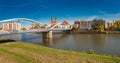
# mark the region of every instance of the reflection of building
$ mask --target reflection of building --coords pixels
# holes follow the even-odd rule
[[[66,21],[63,21],[61,25],[62,25],[62,28],[70,28],[70,24],[65,20]]]
[[[75,21],[75,24],[77,24],[79,29],[91,29],[91,22],[89,21],[85,21],[79,20],[81,21]]]
[[[12,35],[7,35],[8,38],[16,41],[21,41],[22,39],[22,35],[20,34],[16,34]]]
[[[53,27],[55,25],[57,25],[53,28],[58,28],[58,18],[56,16],[55,21],[53,17],[52,16],[51,21],[51,27]]]
[[[20,23],[14,22],[12,23],[3,23],[2,26],[2,30],[5,31],[9,31],[16,30],[20,30],[21,26]]]

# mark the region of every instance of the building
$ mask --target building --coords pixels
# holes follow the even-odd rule
[[[105,29],[108,29],[112,27],[113,25],[113,24],[109,22],[105,22]]]
[[[92,27],[93,29],[97,29],[101,26],[104,26],[105,28],[105,20],[101,19],[94,19],[92,22]]]
[[[51,17],[51,26],[50,27],[52,27],[55,26],[54,28],[58,28],[58,18],[57,17],[55,19],[53,17]],[[55,26],[56,25],[56,26]]]
[[[19,31],[21,27],[20,23],[16,22],[11,22],[13,23],[3,23],[2,26],[2,30],[5,31],[11,31],[15,30]]]
[[[76,20],[74,24],[78,25],[78,28],[82,30],[83,29],[91,29],[91,22],[90,21],[78,20],[77,22]]]
[[[61,23],[62,28],[70,28],[71,25],[65,20]]]

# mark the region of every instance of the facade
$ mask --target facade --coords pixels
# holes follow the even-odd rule
[[[79,21],[75,21],[75,24],[79,26],[77,27],[80,29],[91,29],[91,22],[89,21],[77,20]]]
[[[105,20],[101,19],[94,19],[92,22],[92,28],[94,29],[98,29],[100,25],[101,26],[104,26],[105,28]]]
[[[12,23],[3,23],[2,26],[2,30],[5,31],[9,31],[18,30],[19,31],[21,27],[20,23],[14,22]]]
[[[105,22],[105,28],[108,29],[112,27],[113,25],[113,23],[107,22]]]
[[[66,20],[61,23],[62,28],[70,28],[70,25]]]
[[[57,25],[53,28],[58,28],[58,18],[56,16],[55,20],[52,16],[51,21],[51,26],[49,27],[54,27],[52,26]]]

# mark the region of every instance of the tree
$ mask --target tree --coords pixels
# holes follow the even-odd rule
[[[115,29],[116,28],[120,28],[120,20],[117,20],[114,24]]]
[[[41,29],[46,29],[46,26],[42,25],[44,26],[41,26]]]
[[[41,27],[39,23],[38,23],[36,24],[35,24],[34,28],[36,29],[40,29]]]
[[[78,24],[74,24],[73,27],[73,29],[78,29]]]
[[[98,29],[101,25],[105,25],[105,20],[101,19],[94,19],[92,22],[92,28],[94,29]]]
[[[98,28],[99,33],[100,32],[104,32],[104,25],[100,25]]]
[[[24,27],[20,29],[24,31],[26,30],[28,30]]]
[[[0,28],[1,31],[3,29],[1,28]]]

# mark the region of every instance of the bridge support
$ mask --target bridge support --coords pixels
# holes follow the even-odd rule
[[[51,39],[52,37],[52,31],[47,31],[49,32],[42,32],[42,36],[43,38],[47,38]]]

